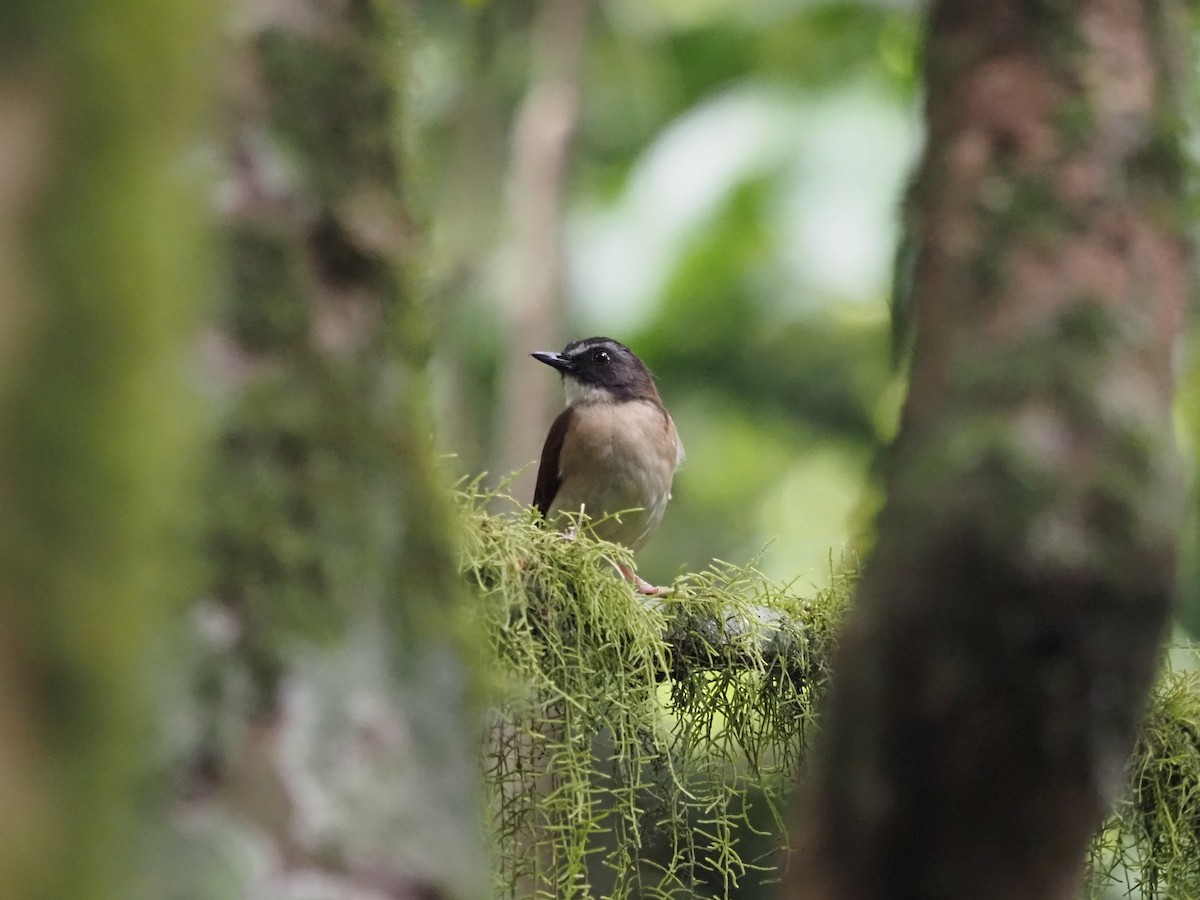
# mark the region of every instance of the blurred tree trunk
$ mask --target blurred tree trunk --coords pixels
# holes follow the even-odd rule
[[[482,894],[476,739],[467,710],[471,680],[460,655],[450,501],[434,459],[424,371],[429,349],[426,319],[404,266],[417,240],[404,208],[398,39],[407,35],[391,4],[238,3],[233,19],[240,50],[229,71],[235,152],[219,197],[231,285],[220,324],[206,338],[196,367],[197,302],[214,283],[199,170],[203,105],[210,98],[217,22],[208,5],[168,0],[109,0],[67,5],[18,0],[0,11],[0,699],[0,894],[19,898],[210,897],[221,883],[231,896],[286,896],[322,885],[339,896],[464,897]],[[211,589],[194,619],[208,644],[200,689],[204,720],[177,688],[193,657],[160,652],[200,574],[187,550],[201,512],[207,526]],[[197,732],[204,744],[192,754],[183,826],[191,855],[170,847],[147,775]],[[197,368],[223,415],[216,470],[202,499],[190,490],[199,459]],[[231,824],[239,838],[196,852],[216,820]],[[222,868],[221,846],[261,857]],[[151,710],[164,694],[172,703],[156,734]]]
[[[1174,41],[1187,32],[1172,2],[1085,0],[1075,3],[939,0],[931,7],[927,46],[927,149],[910,200],[917,252],[914,280],[915,332],[909,394],[874,552],[840,648],[789,895],[826,900],[886,898],[1067,899],[1076,891],[1088,839],[1117,788],[1155,665],[1173,588],[1181,494],[1172,439],[1172,354],[1189,288],[1179,121],[1173,90]]]
[[[560,349],[566,342],[566,308],[563,272],[563,197],[567,179],[571,141],[578,122],[584,44],[592,0],[541,0],[532,28],[530,85],[513,121],[508,182],[508,219],[511,235],[502,297],[507,319],[497,424],[498,448],[495,471],[502,476],[527,466],[511,487],[514,496],[531,502],[536,469],[529,465],[539,457],[543,437],[562,404],[560,384],[529,359],[529,352],[540,349]]]
[[[425,255],[429,298],[439,336],[430,375],[437,388],[434,400],[439,422],[439,445],[455,455],[457,468],[462,474],[486,471],[494,460],[490,453],[491,430],[495,425],[493,391],[479,389],[480,362],[489,361],[495,350],[486,350],[498,316],[493,285],[496,239],[503,230],[501,219],[503,175],[506,163],[505,135],[509,105],[503,61],[506,41],[517,28],[511,23],[512,4],[499,2],[473,5],[461,4],[458,13],[466,19],[464,52],[471,63],[458,88],[452,112],[446,114],[445,152],[421,156],[426,168],[421,179],[428,191],[421,205],[438,213],[430,217],[429,247]]]
[[[69,5],[16,0],[0,7],[0,892],[24,900],[126,897],[138,831],[136,805],[146,770],[152,705],[147,676],[152,648],[189,590],[180,519],[195,498],[182,488],[198,442],[186,354],[210,260],[200,229],[204,199],[186,164],[201,127],[208,95],[215,22],[208,5],[179,0],[97,0]]]
[[[408,22],[391,2],[255,4],[238,4],[239,47],[233,76],[233,162],[221,195],[233,284],[221,326],[206,342],[208,371],[225,389],[221,457],[210,494],[214,596],[201,613],[234,639],[217,650],[209,740],[195,767],[195,790],[269,839],[279,866],[264,883],[245,885],[246,895],[286,893],[294,875],[332,880],[342,889],[394,898],[478,896],[484,883],[475,734],[457,615],[460,587],[453,550],[451,498],[434,458],[425,369],[431,347],[426,316],[407,266],[421,242],[406,205],[403,91]],[[236,686],[253,683],[249,705]]]

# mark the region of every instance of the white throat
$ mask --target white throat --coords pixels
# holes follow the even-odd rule
[[[611,403],[613,399],[612,394],[606,389],[586,384],[572,377],[568,376],[563,379],[566,402],[569,407],[581,404],[588,404]]]

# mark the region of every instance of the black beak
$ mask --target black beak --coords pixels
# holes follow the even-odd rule
[[[575,368],[573,363],[561,354],[554,352],[539,351],[531,353],[532,357],[556,369],[565,374],[572,373]]]

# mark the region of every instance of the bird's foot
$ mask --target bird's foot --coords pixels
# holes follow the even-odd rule
[[[665,587],[655,586],[646,581],[639,576],[631,569],[624,565],[619,565],[618,567],[624,577],[634,585],[638,593],[647,596],[664,596],[670,593],[670,589]]]

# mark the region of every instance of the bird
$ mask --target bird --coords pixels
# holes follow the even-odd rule
[[[567,406],[551,425],[540,458],[533,504],[545,519],[569,527],[565,513],[586,513],[595,536],[639,550],[660,522],[670,498],[675,472],[685,454],[674,423],[662,401],[652,376],[642,360],[625,345],[608,337],[598,336],[570,342],[561,352],[534,351],[531,356],[561,373]],[[643,594],[664,594],[667,590],[650,585],[622,564],[621,571]]]

